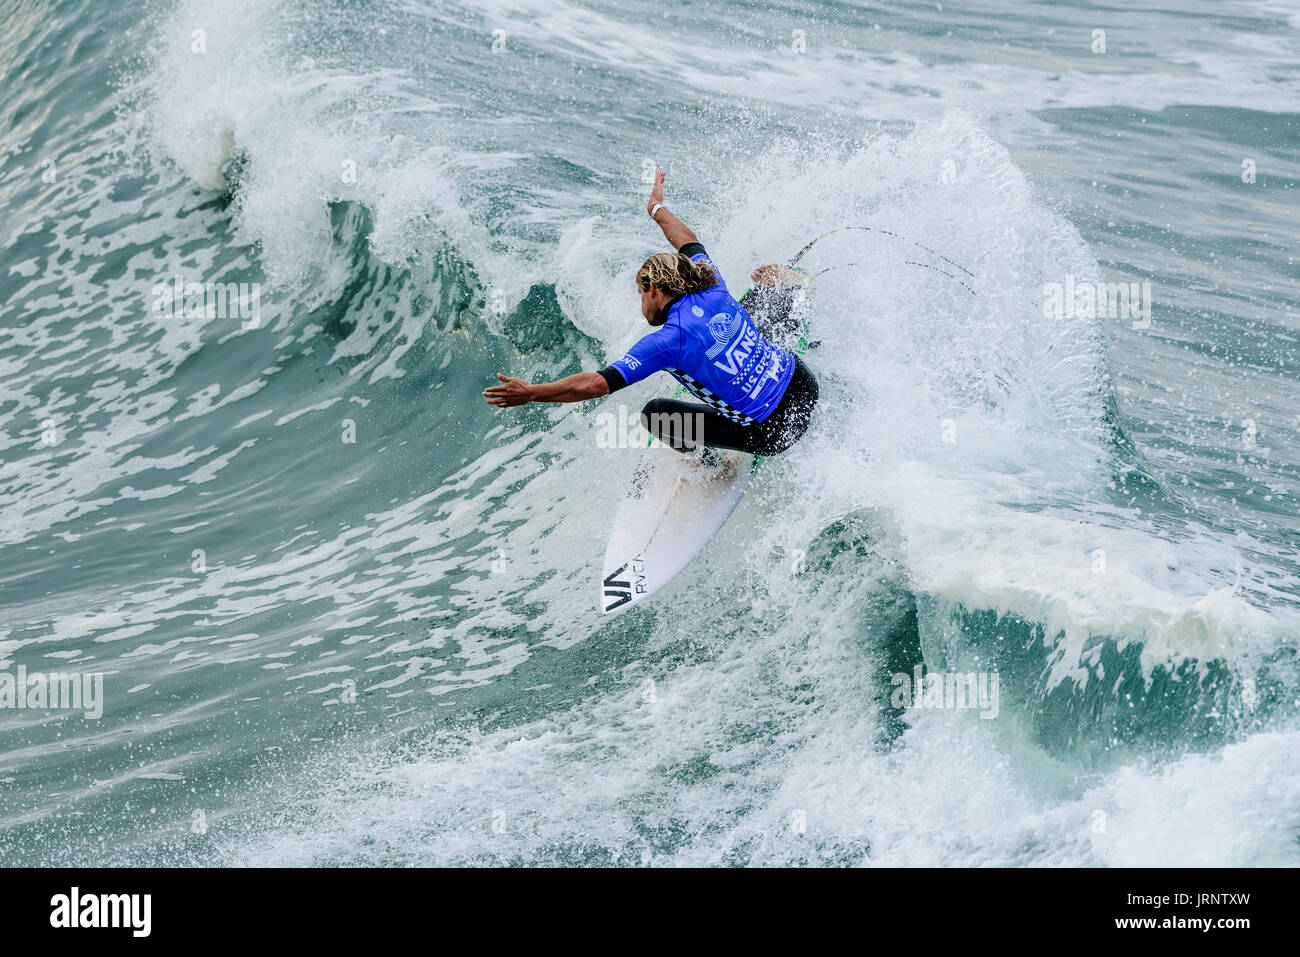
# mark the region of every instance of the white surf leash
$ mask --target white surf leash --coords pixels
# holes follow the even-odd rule
[[[822,239],[837,232],[855,230],[879,233],[913,245],[937,257],[970,277],[975,277],[973,272],[938,252],[918,242],[891,231],[870,227],[849,226],[831,229],[819,235],[807,243],[789,262],[789,267],[793,268],[814,245]],[[976,295],[975,290],[958,276],[934,265],[905,259],[904,263],[930,269],[948,277],[959,283],[973,295]],[[852,262],[829,267],[812,275],[809,279],[814,279],[833,269],[862,265],[862,263]]]

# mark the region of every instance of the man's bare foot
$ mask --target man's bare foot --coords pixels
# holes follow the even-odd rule
[[[691,455],[692,464],[696,471],[713,481],[730,478],[736,472],[737,460],[735,456],[723,454],[713,448],[703,447],[696,453]]]
[[[751,280],[757,284],[777,288],[799,285],[806,281],[806,276],[795,270],[777,263],[771,263],[757,266],[751,274]]]
[[[728,481],[736,473],[738,466],[738,460],[734,457],[728,457],[724,462],[720,470],[713,477],[713,481]]]

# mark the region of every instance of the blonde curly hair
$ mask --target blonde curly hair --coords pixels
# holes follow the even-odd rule
[[[653,285],[664,290],[669,296],[678,297],[710,288],[718,282],[718,274],[712,265],[706,262],[697,262],[679,253],[660,253],[647,258],[636,275],[636,284],[639,290],[646,291]]]

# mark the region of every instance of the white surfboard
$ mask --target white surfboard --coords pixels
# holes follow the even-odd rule
[[[716,450],[722,466],[703,466],[695,455],[685,455],[660,444],[646,452],[618,509],[605,556],[600,585],[600,608],[605,615],[617,615],[643,602],[666,585],[692,561],[718,531],[743,497],[754,475],[754,457],[745,453]]]

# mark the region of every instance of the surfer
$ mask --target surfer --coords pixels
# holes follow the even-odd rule
[[[644,406],[641,416],[644,427],[662,442],[684,453],[706,445],[767,456],[789,449],[805,432],[819,395],[818,383],[799,357],[769,340],[785,333],[802,274],[777,264],[760,265],[750,277],[757,285],[746,298],[760,316],[768,335],[731,295],[697,236],[663,204],[664,171],[659,170],[646,209],[677,252],[652,255],[635,275],[644,317],[654,330],[634,344],[625,355],[598,372],[578,373],[550,383],[532,384],[498,373],[501,384],[483,390],[488,403],[503,408],[534,402],[576,402],[607,395],[663,370],[670,374],[701,402],[691,403],[656,397]]]

